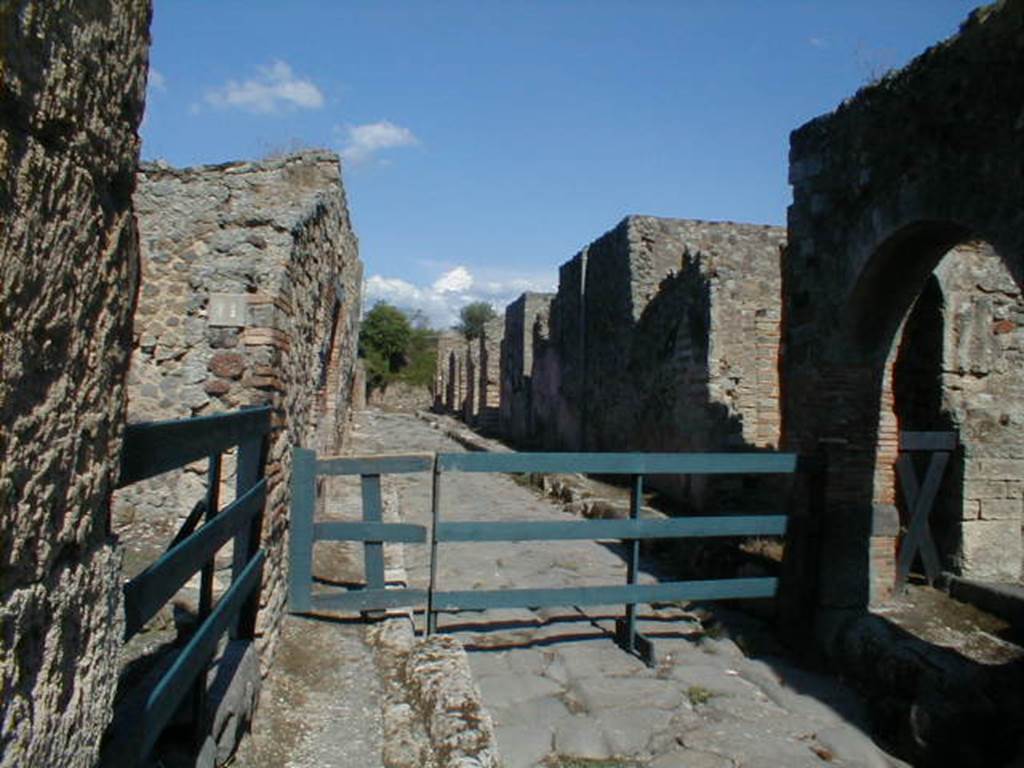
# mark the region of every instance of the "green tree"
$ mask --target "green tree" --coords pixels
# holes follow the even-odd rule
[[[381,301],[376,303],[363,319],[360,331],[360,353],[366,362],[368,384],[372,388],[381,386],[392,380],[405,363],[407,352],[413,331],[407,317],[402,311],[386,302]]]
[[[452,329],[462,333],[468,341],[479,337],[483,334],[484,324],[498,316],[492,305],[486,302],[480,301],[465,305],[460,311],[460,320]]]

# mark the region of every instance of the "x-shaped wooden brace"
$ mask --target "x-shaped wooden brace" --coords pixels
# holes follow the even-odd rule
[[[939,557],[929,526],[929,518],[950,454],[950,450],[935,450],[931,455],[923,485],[918,484],[912,457],[909,453],[901,453],[896,466],[910,518],[908,530],[901,543],[897,565],[896,588],[901,587],[905,583],[915,555],[920,551],[928,583],[932,584],[938,578],[941,569]],[[907,437],[921,435],[929,433],[908,433]]]

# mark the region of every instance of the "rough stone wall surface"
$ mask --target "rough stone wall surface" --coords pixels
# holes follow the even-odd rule
[[[460,389],[462,398],[461,403],[461,411],[462,419],[468,424],[473,424],[479,412],[480,345],[471,341],[464,341],[460,351],[462,359]]]
[[[952,565],[968,577],[1015,581],[1021,577],[1022,546],[1021,529],[1024,506],[1024,433],[1017,422],[1024,413],[1024,332],[1024,302],[1020,289],[995,253],[985,246],[969,255],[964,247],[954,249],[935,271],[946,293],[946,327],[942,381],[943,406],[957,427],[962,453],[961,547]]]
[[[1024,275],[1024,217],[1019,206],[1024,186],[1024,3],[1011,0],[974,11],[956,36],[928,50],[907,67],[862,90],[833,113],[812,121],[791,134],[790,177],[795,198],[788,215],[789,244],[784,261],[783,439],[786,448],[812,454],[829,445],[828,503],[821,536],[822,568],[818,601],[826,609],[858,608],[887,598],[891,585],[883,569],[875,567],[873,537],[892,535],[873,528],[881,401],[886,360],[896,336],[913,303],[944,254],[959,243],[981,239],[991,245],[1019,286]],[[1010,408],[998,416],[1019,433],[1024,424],[1024,413]],[[1016,345],[1022,332],[1012,311],[1001,326]],[[1021,460],[1016,448],[1007,446],[1005,460]],[[1007,493],[1007,485],[995,480],[991,490]]]
[[[132,314],[138,279],[138,243],[131,198],[139,146],[137,131],[143,112],[151,7],[147,0],[79,2],[0,2],[0,344],[0,733],[0,766],[92,766],[102,733],[110,718],[123,625],[120,610],[120,555],[107,537],[107,507],[119,468]]]
[[[528,445],[534,442],[530,417],[532,411],[531,398],[535,325],[539,322],[545,324],[554,294],[526,292],[506,307],[504,337],[501,350],[499,421],[499,432],[515,445]]]
[[[557,293],[549,305],[547,329],[536,329],[530,387],[530,398],[534,440],[540,446],[548,450],[579,451],[583,446],[585,335],[584,312],[588,253],[585,248],[560,267]]]
[[[438,334],[437,345],[436,370],[433,387],[434,410],[440,412],[454,410],[454,388],[451,354],[465,342],[462,335],[454,331],[445,331]]]
[[[352,384],[352,401],[351,408],[353,412],[365,409],[366,405],[367,391],[366,369],[362,360],[357,358],[354,369]]]
[[[628,260],[631,279],[631,318],[622,318],[618,327],[630,330],[618,340],[628,367],[616,362],[615,351],[597,325],[612,322],[592,287],[588,312],[600,312],[590,325],[588,359],[593,371],[588,380],[602,383],[587,400],[594,411],[594,439],[620,440],[632,450],[683,451],[771,448],[778,446],[780,421],[778,367],[781,291],[780,256],[786,236],[782,228],[757,225],[632,217],[628,225],[628,254],[616,254],[616,258]],[[711,506],[737,508],[754,495],[751,486],[757,479],[717,478],[715,498],[709,496],[708,482],[701,478],[660,478],[660,487],[706,511]],[[630,420],[614,420],[609,398],[630,404]],[[592,248],[590,286],[605,284],[597,271],[600,264]]]
[[[782,228],[757,225],[633,217],[588,247],[586,320],[587,422],[588,447],[610,449],[633,446],[648,450],[691,450],[734,447],[774,447],[778,441],[778,358],[780,306],[779,257],[786,238]]]
[[[768,226],[631,216],[561,268],[559,291],[551,305],[550,341],[534,351],[533,407],[539,420],[546,421],[549,447],[591,450],[687,451],[777,447],[779,437],[780,252],[785,242],[784,229]],[[705,482],[664,478],[659,487],[702,508],[711,503]]]
[[[505,323],[503,318],[494,318],[486,323],[479,339],[473,342],[478,344],[479,369],[478,380],[479,389],[476,425],[482,431],[492,433],[497,431],[501,396],[500,383],[501,353],[504,336]]]
[[[386,411],[412,413],[430,408],[432,403],[432,396],[430,390],[425,386],[412,384],[402,381],[394,381],[381,388],[374,388],[370,394],[369,404]]]
[[[137,312],[129,385],[129,419],[137,421],[211,414],[259,404],[272,404],[274,414],[267,470],[269,485],[262,540],[268,551],[258,628],[264,668],[271,662],[285,596],[285,550],[290,489],[291,448],[296,445],[337,452],[346,427],[356,355],[361,276],[358,248],[349,220],[337,156],[329,152],[311,151],[260,163],[235,163],[178,170],[162,165],[145,165],[140,172],[136,201],[142,245],[142,288]],[[127,542],[163,546],[206,487],[202,465],[135,485],[118,493],[114,510],[115,528]],[[221,502],[232,499],[233,461],[226,461]],[[238,304],[237,316],[225,320],[216,306],[225,299]],[[142,551],[131,558],[140,567],[152,553]]]
[[[446,408],[450,413],[462,412],[463,384],[463,370],[465,359],[463,348],[465,343],[464,338],[461,343],[453,346],[448,356],[448,377],[446,389]]]
[[[944,567],[958,574],[981,579],[1014,580],[1020,577],[1022,553],[1021,525],[1024,486],[1024,436],[1003,415],[1024,410],[1024,344],[1015,330],[1024,318],[1024,303],[1020,291],[997,254],[985,243],[970,243],[953,248],[938,265],[932,279],[936,305],[932,321],[936,359],[917,384],[920,391],[894,391],[894,373],[898,355],[915,362],[925,355],[928,342],[913,325],[929,292],[923,293],[893,344],[887,361],[882,387],[875,492],[875,504],[898,504],[894,464],[898,455],[898,430],[951,430],[957,433],[960,448],[953,456],[930,519]]]

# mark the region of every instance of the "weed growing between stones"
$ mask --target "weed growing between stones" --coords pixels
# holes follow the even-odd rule
[[[551,768],[639,768],[639,764],[635,762],[628,762],[613,758],[609,759],[602,759],[584,758],[561,756],[554,756],[548,760],[546,764]]]
[[[692,706],[697,706],[706,704],[716,693],[702,686],[695,685],[689,687],[686,692],[688,698]]]

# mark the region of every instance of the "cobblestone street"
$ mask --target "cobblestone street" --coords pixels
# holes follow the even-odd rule
[[[603,607],[484,611],[442,615],[438,627],[463,641],[486,706],[493,716],[502,757],[508,768],[559,764],[559,758],[620,758],[622,765],[776,768],[780,766],[889,766],[902,764],[881,752],[864,733],[865,714],[856,696],[833,679],[818,677],[777,656],[747,657],[732,638],[707,632],[690,606],[639,607],[640,629],[655,639],[660,663],[652,669],[613,643],[614,620],[622,607]],[[626,565],[610,544],[571,541],[550,543],[444,545],[440,556],[439,587],[447,589],[614,584],[623,582]],[[567,512],[505,475],[445,474],[441,487],[444,520],[566,519]],[[358,454],[463,450],[436,429],[414,417],[369,410],[357,414],[353,451]],[[429,475],[398,475],[389,481],[398,496],[405,521],[429,525]],[[428,579],[428,548],[409,544],[404,551],[410,586],[425,587]]]

